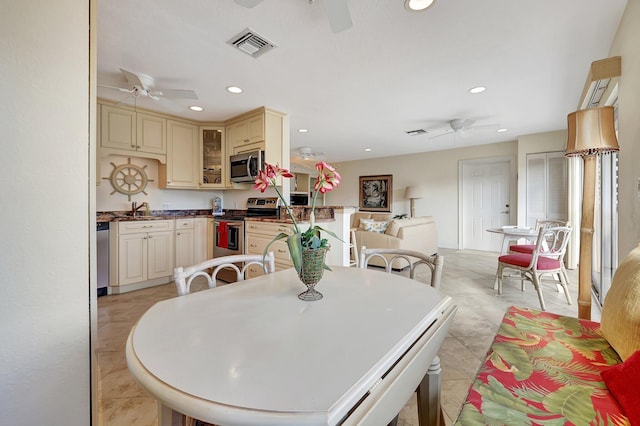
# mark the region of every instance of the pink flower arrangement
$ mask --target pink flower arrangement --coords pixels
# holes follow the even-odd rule
[[[274,188],[278,196],[281,200],[287,212],[293,223],[294,229],[294,234],[290,235],[283,233],[277,235],[274,239],[265,249],[266,254],[269,247],[274,241],[286,238],[295,268],[299,273],[302,254],[302,249],[316,249],[325,247],[329,247],[328,240],[320,238],[320,231],[326,232],[332,236],[339,239],[334,233],[315,225],[315,206],[317,197],[319,193],[324,194],[338,187],[341,182],[341,177],[335,168],[324,162],[320,162],[315,165],[318,172],[318,177],[314,185],[315,192],[312,200],[312,204],[310,216],[310,226],[306,231],[301,232],[292,210],[275,183],[279,177],[288,178],[292,178],[293,174],[287,169],[278,166],[265,163],[265,169],[260,171],[255,180],[253,190],[259,190],[263,193],[270,185]]]

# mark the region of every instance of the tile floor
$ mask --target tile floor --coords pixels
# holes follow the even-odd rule
[[[493,291],[493,281],[497,264],[495,253],[473,252],[462,252],[444,249],[440,252],[445,258],[441,292],[452,297],[459,308],[448,336],[439,351],[442,367],[442,402],[446,424],[451,424],[456,417],[474,376],[484,358],[507,307],[512,304],[539,308],[536,293],[530,285],[524,293],[519,290],[519,281],[505,281],[503,295],[499,296]],[[98,336],[97,353],[99,376],[99,426],[157,426],[157,406],[155,400],[135,382],[127,370],[124,352],[125,341],[131,327],[140,316],[157,301],[176,296],[175,287],[173,283],[124,294],[106,296],[98,298]],[[572,305],[567,304],[562,293],[558,292],[553,284],[543,284],[543,292],[548,311],[577,317],[577,269],[569,272]],[[417,409],[413,397],[401,412],[398,426],[417,426]],[[594,306],[593,319],[599,321],[599,313]]]

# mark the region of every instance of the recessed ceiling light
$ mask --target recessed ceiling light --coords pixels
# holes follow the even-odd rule
[[[302,128],[298,129],[298,132],[301,133],[307,133],[308,131],[309,130],[305,128]]]
[[[229,86],[225,89],[229,92],[235,94],[239,94],[243,92],[243,89],[239,88],[241,87],[233,86]]]
[[[486,89],[486,87],[482,86],[476,86],[478,87],[474,87],[469,90],[470,93],[475,94],[481,93],[485,91]]]
[[[193,106],[189,106],[189,110],[190,108],[193,112],[194,111],[200,112],[204,110],[202,107],[195,105],[191,105]]]
[[[405,0],[405,8],[410,11],[413,12],[425,10],[433,4],[435,0]]]
[[[506,132],[509,130],[506,128],[500,128],[502,129],[498,129],[497,132]]]
[[[372,148],[365,148],[364,151],[367,152],[371,152],[372,150]]]

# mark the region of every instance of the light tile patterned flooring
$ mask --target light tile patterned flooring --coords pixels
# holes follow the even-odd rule
[[[441,293],[451,296],[459,308],[450,331],[439,352],[442,366],[442,404],[447,425],[455,420],[470,385],[489,348],[506,309],[510,304],[539,308],[537,296],[530,284],[524,292],[520,291],[519,281],[505,280],[503,295],[498,296],[492,287],[497,264],[496,253],[464,252],[443,249],[440,253],[445,257]],[[157,406],[155,400],[135,382],[127,370],[124,352],[125,342],[130,329],[141,315],[150,307],[158,301],[177,296],[175,287],[173,283],[124,294],[106,296],[98,298],[98,338],[97,353],[99,376],[98,390],[99,406],[99,426],[157,426]],[[567,304],[563,294],[551,283],[543,283],[543,293],[548,311],[564,315],[577,316],[577,270],[569,270],[572,306]],[[411,398],[401,413],[398,426],[418,425],[415,398]],[[592,316],[595,321],[599,321],[599,312],[594,306]],[[423,277],[417,277],[427,282],[428,273]]]

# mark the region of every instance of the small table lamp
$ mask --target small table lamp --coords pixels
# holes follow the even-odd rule
[[[619,151],[614,124],[614,108],[609,106],[576,111],[568,115],[568,138],[565,156],[579,156],[584,158],[582,208],[578,280],[578,317],[582,319],[591,319],[591,284],[592,250],[596,169],[596,160],[598,155]]]
[[[421,188],[413,186],[407,186],[405,190],[405,199],[410,199],[410,216],[411,218],[415,217],[415,199],[423,198],[422,192]]]

